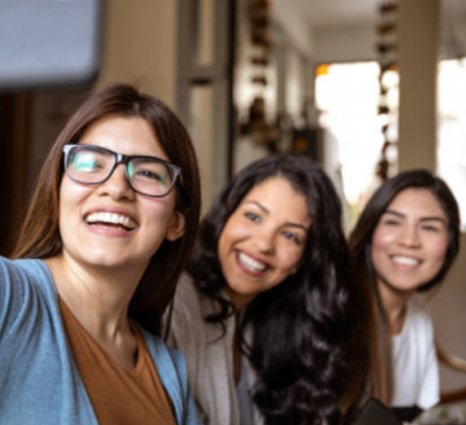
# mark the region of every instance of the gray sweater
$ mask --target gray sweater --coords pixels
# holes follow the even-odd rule
[[[189,276],[185,274],[179,283],[176,293],[169,337],[167,343],[181,351],[186,359],[188,371],[188,380],[202,420],[207,425],[240,425],[241,421],[237,390],[234,380],[233,367],[233,346],[235,326],[235,320],[232,316],[225,321],[226,331],[222,337],[222,328],[218,325],[206,323],[203,317],[218,310],[218,303],[201,294],[194,286]],[[243,358],[242,365],[242,371],[251,389],[254,385],[255,379],[254,371],[247,360]],[[258,409],[253,407],[253,423],[257,425],[264,423]]]

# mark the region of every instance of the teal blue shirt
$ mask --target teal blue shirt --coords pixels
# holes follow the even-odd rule
[[[57,294],[51,273],[43,261],[35,259],[11,260],[0,257],[0,424],[11,425],[70,425],[74,424],[97,425],[97,420],[83,383],[75,365],[66,336],[58,304]],[[197,415],[188,389],[184,359],[177,351],[167,348],[161,339],[143,330],[144,337],[163,384],[171,400],[178,425],[198,425]]]

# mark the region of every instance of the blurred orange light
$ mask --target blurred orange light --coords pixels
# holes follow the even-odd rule
[[[324,76],[328,75],[330,65],[328,64],[322,64],[318,65],[315,72],[316,76]]]

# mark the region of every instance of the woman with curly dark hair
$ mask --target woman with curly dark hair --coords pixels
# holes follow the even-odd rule
[[[433,326],[424,302],[417,300],[416,293],[429,291],[442,282],[451,266],[459,250],[460,220],[458,205],[452,193],[444,181],[426,170],[419,169],[403,172],[388,180],[376,191],[367,204],[350,236],[349,241],[353,264],[353,276],[361,286],[367,304],[371,309],[372,320],[367,321],[366,340],[370,355],[368,380],[366,384],[367,395],[375,396],[386,404],[394,407],[400,419],[411,421],[420,411],[436,404],[439,399],[439,380],[433,333]]]
[[[342,418],[339,406],[345,395],[348,370],[347,341],[351,340],[353,321],[349,316],[348,258],[347,247],[340,223],[341,207],[338,197],[328,177],[315,162],[304,156],[280,155],[265,158],[250,165],[233,177],[204,218],[194,256],[175,296],[169,341],[184,353],[187,360],[190,385],[205,423],[229,425],[246,424],[338,424]]]

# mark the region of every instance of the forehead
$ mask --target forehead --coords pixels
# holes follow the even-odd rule
[[[417,188],[409,188],[402,191],[391,201],[386,210],[395,211],[406,216],[419,218],[428,217],[435,217],[447,221],[448,218],[440,202],[434,194],[429,189]]]
[[[296,190],[286,178],[278,176],[273,176],[257,184],[246,194],[241,203],[242,204],[253,202],[257,202],[272,213],[277,213],[287,216],[289,220],[302,222],[306,222],[310,221],[310,212],[307,203],[306,197],[301,193]]]
[[[156,156],[168,159],[150,123],[146,120],[140,117],[129,117],[117,115],[107,115],[93,122],[84,132],[79,139],[79,144],[91,144],[107,148],[123,154],[132,155],[147,155]]]

